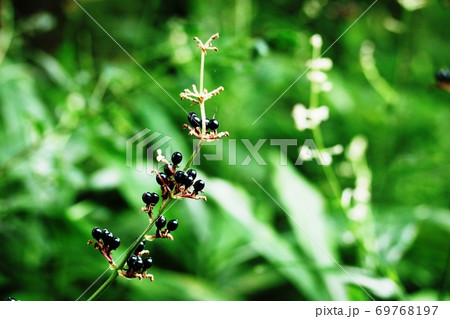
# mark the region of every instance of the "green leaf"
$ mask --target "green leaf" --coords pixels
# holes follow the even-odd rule
[[[323,284],[317,277],[317,270],[310,266],[310,261],[304,259],[300,253],[286,240],[285,241],[274,228],[261,222],[254,216],[250,197],[244,190],[221,179],[212,179],[208,181],[208,187],[209,199],[213,198],[222,208],[224,212],[233,218],[238,225],[242,227],[252,247],[271,263],[275,270],[287,278],[307,299],[316,300],[320,300],[331,299],[326,289],[324,289]]]

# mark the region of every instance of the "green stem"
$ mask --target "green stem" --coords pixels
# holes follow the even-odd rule
[[[97,289],[87,300],[87,301],[91,301],[95,300],[98,296],[112,284],[117,277],[118,276],[118,272],[116,269],[110,276],[102,285],[102,286]]]
[[[345,212],[345,210],[341,203],[341,199],[342,189],[335,173],[330,165],[321,165],[322,169],[331,188],[333,195],[338,203],[339,207]],[[311,111],[319,106],[319,97],[321,90],[321,84],[311,80],[311,90],[309,108]],[[319,152],[325,149],[324,143],[321,130],[319,125],[318,125],[314,127],[313,126],[312,131],[314,140]],[[313,45],[312,57],[312,61],[315,61],[320,58],[321,54],[321,45]],[[312,66],[314,70],[314,63]]]
[[[200,74],[200,82],[199,87],[200,91],[199,92],[201,96],[203,93],[204,68],[205,59],[205,55],[202,51],[201,53],[201,57]],[[204,104],[204,101],[200,100],[200,107],[202,122],[202,137],[206,136],[205,135],[206,129],[206,121],[205,123],[206,116]]]
[[[341,199],[342,189],[335,173],[330,165],[321,165],[323,171],[331,188],[334,197],[339,204],[341,208],[345,211],[341,203]],[[318,107],[319,101],[320,88],[320,84],[315,82],[311,82],[310,109],[312,110]],[[312,131],[314,140],[319,152],[325,148],[324,144],[321,130],[319,125],[318,125],[314,127],[313,126]],[[319,52],[314,54],[320,54],[320,50]]]

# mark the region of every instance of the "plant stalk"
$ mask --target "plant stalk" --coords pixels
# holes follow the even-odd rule
[[[199,86],[200,90],[199,92],[201,96],[203,93],[204,88],[203,87],[204,73],[205,53],[201,52],[201,56],[200,75],[200,81]],[[201,100],[199,101],[201,114],[202,124],[202,139],[203,139],[206,133],[206,121],[205,123],[206,118],[206,114],[205,109],[204,102],[205,101]]]
[[[113,268],[113,271],[106,281],[86,300],[88,301],[92,301],[99,297],[101,293],[107,289],[115,280],[119,275],[119,271],[124,267],[125,263],[145,237],[149,233],[158,217],[164,214],[169,207],[170,203],[175,199],[172,195],[161,205],[157,214],[153,218],[150,224],[148,225],[140,236],[140,237],[135,240],[132,245],[126,253],[125,257],[121,261],[118,265]],[[205,121],[206,117],[205,110],[204,101],[201,101],[200,106],[202,121],[202,137],[193,152],[185,166],[183,170],[186,171],[192,164],[195,157],[199,153],[202,146],[205,141],[204,137],[206,130],[206,123]],[[204,66],[205,55],[202,51],[201,58],[199,92],[201,95],[203,92]]]

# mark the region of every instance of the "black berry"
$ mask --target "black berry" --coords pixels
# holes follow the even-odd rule
[[[188,115],[188,119],[194,116],[196,116],[198,115],[194,112],[190,112]]]
[[[219,126],[219,123],[217,119],[211,119],[208,124],[207,128],[214,131],[215,130],[217,130]]]
[[[185,186],[186,188],[190,187],[193,183],[194,182],[194,178],[192,176],[188,176],[186,182],[185,181]]]
[[[188,120],[191,126],[195,128],[200,127],[201,123],[201,121],[197,114],[193,112],[190,112],[188,116]]]
[[[110,245],[114,237],[114,235],[106,229],[105,228],[102,232],[102,234],[101,238],[104,244],[106,245]]]
[[[190,169],[186,172],[188,176],[192,176],[195,181],[196,176],[197,178],[197,173],[195,169]]]
[[[113,250],[117,249],[120,245],[120,238],[116,237],[114,237],[110,243],[109,245],[111,250]]]
[[[152,265],[152,258],[150,257],[143,259],[143,269],[145,270],[151,267]]]
[[[156,219],[155,223],[155,227],[156,225],[157,229],[163,229],[166,224],[166,220],[164,216],[160,216]]]
[[[168,176],[172,176],[173,174],[171,170],[171,168],[167,163],[164,168],[164,173]]]
[[[153,193],[147,192],[143,194],[142,197],[143,202],[148,205],[151,204],[151,205],[155,205],[158,203],[159,199],[159,195],[157,193]]]
[[[101,239],[102,235],[102,230],[100,228],[96,227],[92,230],[92,235],[94,239],[96,239],[98,241]]]
[[[175,231],[177,229],[178,225],[178,220],[174,219],[172,220],[170,220],[167,224],[167,229],[170,231]]]
[[[197,180],[194,184],[194,190],[195,192],[199,192],[204,189],[205,185],[205,182],[202,180]]]
[[[174,165],[179,165],[177,164],[181,163],[182,159],[182,154],[180,152],[177,152],[173,153],[171,158]]]
[[[175,180],[178,184],[183,185],[187,180],[188,176],[186,172],[182,171],[177,171],[175,174]]]
[[[134,254],[137,254],[142,251],[145,247],[145,241],[146,243],[145,239],[138,245],[139,246],[135,249]]]
[[[143,265],[143,261],[141,257],[139,256],[137,256],[137,259],[133,267],[133,269],[137,272],[141,270],[144,264]]]
[[[160,185],[164,185],[162,184],[166,183],[167,177],[164,173],[160,172],[159,175],[156,176],[156,182]]]
[[[210,120],[207,118],[205,120],[205,127],[208,128]]]
[[[136,255],[132,255],[128,258],[127,263],[127,264],[130,269],[134,269],[136,263],[138,259],[138,256]]]

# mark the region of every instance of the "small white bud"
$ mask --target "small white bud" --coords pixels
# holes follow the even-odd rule
[[[310,42],[312,46],[318,48],[316,47],[320,48],[322,45],[322,37],[318,34],[316,34],[311,37]]]

